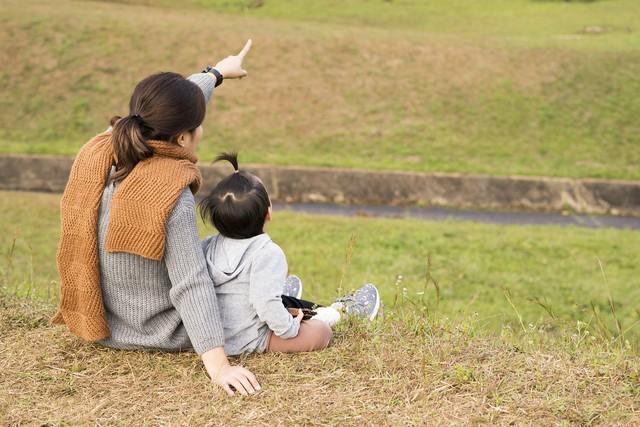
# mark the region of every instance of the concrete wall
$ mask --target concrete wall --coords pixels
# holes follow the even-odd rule
[[[377,172],[357,170],[292,167],[279,167],[264,165],[247,165],[243,168],[262,177],[274,201],[283,202],[320,202],[324,203],[390,205],[402,206],[429,205],[483,209],[552,211],[571,210],[584,213],[604,213],[640,216],[640,182],[585,179],[522,177],[500,177],[454,174],[395,172]],[[0,155],[0,189],[9,190],[62,192],[73,160],[65,157]],[[221,178],[231,172],[230,167],[200,165],[204,180],[203,191],[207,191]]]

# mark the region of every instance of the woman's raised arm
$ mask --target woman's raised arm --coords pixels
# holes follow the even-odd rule
[[[246,77],[248,73],[242,67],[244,58],[251,48],[252,40],[249,39],[239,53],[235,55],[228,56],[217,62],[213,68],[219,72],[223,79],[240,79]],[[186,78],[199,86],[204,94],[206,103],[212,98],[217,81],[216,75],[211,72],[200,72],[191,75]],[[111,131],[114,123],[105,130],[105,132]]]

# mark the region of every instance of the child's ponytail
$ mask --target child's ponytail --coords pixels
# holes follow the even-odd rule
[[[232,152],[228,153],[222,153],[217,156],[214,160],[214,162],[222,161],[225,160],[229,162],[233,167],[235,172],[237,173],[239,172],[238,155],[236,152]]]
[[[237,153],[222,153],[216,157],[215,161],[228,161],[234,167],[234,173],[221,180],[206,197],[200,201],[199,208],[203,220],[214,225],[221,234],[227,237],[238,239],[250,238],[263,233],[264,226],[271,204],[268,194],[261,180],[251,173],[239,170]]]

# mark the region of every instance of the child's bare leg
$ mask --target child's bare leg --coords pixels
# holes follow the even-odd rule
[[[271,332],[266,351],[271,352],[305,352],[324,349],[328,346],[332,336],[332,330],[326,323],[318,320],[308,320],[301,323],[298,335],[296,337],[288,339],[282,339]]]

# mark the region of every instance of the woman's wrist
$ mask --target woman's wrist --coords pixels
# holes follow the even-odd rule
[[[217,87],[222,84],[223,80],[224,80],[224,76],[221,71],[216,68],[209,65],[201,72],[209,74],[213,78],[215,82],[215,86],[213,87]]]
[[[216,379],[215,378],[221,370],[230,365],[226,355],[223,347],[216,347],[207,351],[200,356],[205,366],[205,368],[212,379]]]

